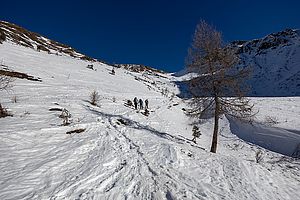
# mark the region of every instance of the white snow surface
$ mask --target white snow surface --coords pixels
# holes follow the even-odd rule
[[[0,47],[0,61],[10,69],[41,78],[43,82],[36,82],[23,79],[15,79],[12,90],[0,92],[1,102],[12,113],[13,117],[0,118],[0,200],[23,199],[146,199],[228,199],[232,200],[251,199],[300,199],[300,161],[289,157],[300,142],[300,97],[264,98],[252,98],[259,112],[255,123],[251,125],[221,117],[218,151],[215,155],[209,152],[213,125],[213,119],[203,120],[199,126],[202,134],[196,145],[191,142],[192,134],[192,125],[196,120],[186,116],[181,109],[188,107],[185,101],[173,95],[180,93],[177,87],[171,80],[181,79],[167,74],[165,78],[144,73],[135,73],[122,69],[115,69],[116,75],[109,74],[112,67],[99,62],[93,63],[65,56],[58,56],[5,42]],[[149,99],[150,114],[148,117],[130,107],[124,106],[124,101],[135,98]],[[49,111],[49,108],[67,108],[72,115],[70,126],[63,126],[59,111]],[[92,106],[89,102],[89,95],[94,89],[102,96],[98,106]],[[263,151],[263,160],[258,164],[255,160],[255,153],[259,150]],[[84,127],[85,132],[68,134],[65,132]],[[265,124],[266,117],[274,118],[277,124]],[[169,91],[167,97],[160,94],[166,87]],[[89,64],[93,64],[96,71],[85,67]],[[11,102],[15,95],[18,103]],[[119,123],[121,118],[126,124]]]

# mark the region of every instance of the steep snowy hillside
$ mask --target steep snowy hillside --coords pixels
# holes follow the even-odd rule
[[[125,69],[126,67],[115,68],[115,74],[111,73],[113,67],[100,62],[85,60],[65,54],[54,54],[17,44],[11,40],[4,40],[0,46],[1,70],[27,74],[39,81],[15,78],[12,90],[0,92],[0,103],[12,113],[12,117],[0,118],[0,199],[130,199],[168,199],[226,199],[230,200],[253,199],[298,199],[300,195],[300,161],[290,156],[298,154],[300,139],[300,97],[278,98],[252,98],[253,102],[260,111],[255,122],[251,126],[223,116],[220,122],[220,132],[218,154],[209,153],[213,123],[212,118],[200,122],[199,127],[202,134],[196,145],[191,141],[193,124],[198,120],[188,118],[183,111],[187,106],[185,101],[176,96],[180,91],[175,82],[183,78],[155,71]],[[134,98],[149,99],[149,116],[142,110],[136,110],[126,103]],[[89,96],[94,89],[101,96],[98,106],[91,105]],[[70,112],[70,125],[64,126],[60,116],[63,108]],[[262,151],[263,159],[257,164],[255,154]]]
[[[281,32],[270,34],[263,38],[250,41],[237,41],[232,43],[232,46],[237,49],[241,59],[241,66],[249,66],[253,68],[253,73],[250,82],[252,89],[251,95],[258,96],[300,96],[300,31],[288,29]]]
[[[44,51],[52,54],[61,55],[68,55],[73,57],[91,61],[96,61],[96,59],[93,59],[78,52],[74,49],[71,47],[46,38],[42,36],[39,34],[29,31],[21,27],[11,23],[3,21],[0,21],[0,44],[4,41],[10,41],[16,44],[31,48],[37,51]]]

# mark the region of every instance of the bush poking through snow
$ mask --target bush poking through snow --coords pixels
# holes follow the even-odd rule
[[[9,113],[6,108],[2,107],[1,102],[0,104],[0,118],[3,118],[8,116],[12,116],[13,115]]]
[[[69,119],[71,118],[71,114],[70,113],[67,109],[63,109],[61,115],[59,117],[63,119],[63,125],[66,126],[70,124],[70,120]]]
[[[263,159],[263,152],[260,150],[258,150],[255,155],[256,163],[260,163]]]
[[[86,68],[93,70],[94,70],[93,64],[89,64],[89,66],[88,64]]]
[[[90,95],[90,103],[95,106],[97,105],[100,99],[100,96],[97,91],[94,90]]]
[[[0,90],[7,90],[11,88],[12,86],[12,84],[11,84],[13,81],[12,77],[6,76],[7,75],[2,75],[1,73],[4,73],[2,72],[0,73],[0,86]]]
[[[162,96],[163,96],[167,97],[169,93],[169,92],[168,88],[165,88],[161,90],[161,92]]]
[[[20,115],[21,119],[23,117],[27,117],[25,116],[30,115],[30,112],[25,110],[23,114]]]
[[[192,134],[193,138],[192,140],[195,144],[196,142],[196,138],[199,138],[201,134],[201,133],[198,127],[197,126],[193,126],[192,132],[193,132]]]
[[[18,102],[17,97],[18,96],[13,96],[12,99],[12,103],[17,103]]]
[[[265,119],[265,123],[269,125],[274,125],[279,123],[279,121],[277,117],[266,116]]]

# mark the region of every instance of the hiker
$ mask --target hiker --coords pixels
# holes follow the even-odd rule
[[[140,109],[143,109],[143,100],[141,99],[139,99],[139,103]]]
[[[134,105],[136,110],[137,110],[138,102],[138,100],[136,96],[134,99]]]
[[[148,103],[149,103],[147,98],[145,101],[145,109],[148,109]]]
[[[111,74],[114,75],[115,75],[115,71],[113,67]]]

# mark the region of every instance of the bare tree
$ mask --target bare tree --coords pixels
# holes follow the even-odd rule
[[[217,31],[214,27],[208,24],[204,21],[202,21],[197,25],[191,46],[188,51],[188,55],[186,61],[186,68],[191,72],[197,73],[195,78],[191,79],[189,86],[190,91],[193,96],[191,103],[192,108],[189,113],[193,116],[201,117],[202,116],[209,113],[214,116],[214,126],[212,143],[210,151],[215,153],[217,149],[218,133],[218,124],[220,115],[224,114],[240,118],[251,117],[253,105],[249,105],[249,100],[243,97],[243,95],[247,89],[246,85],[244,83],[244,79],[248,77],[251,71],[247,68],[239,70],[236,66],[238,62],[238,58],[233,50],[229,48],[225,48],[223,45],[221,33]]]

